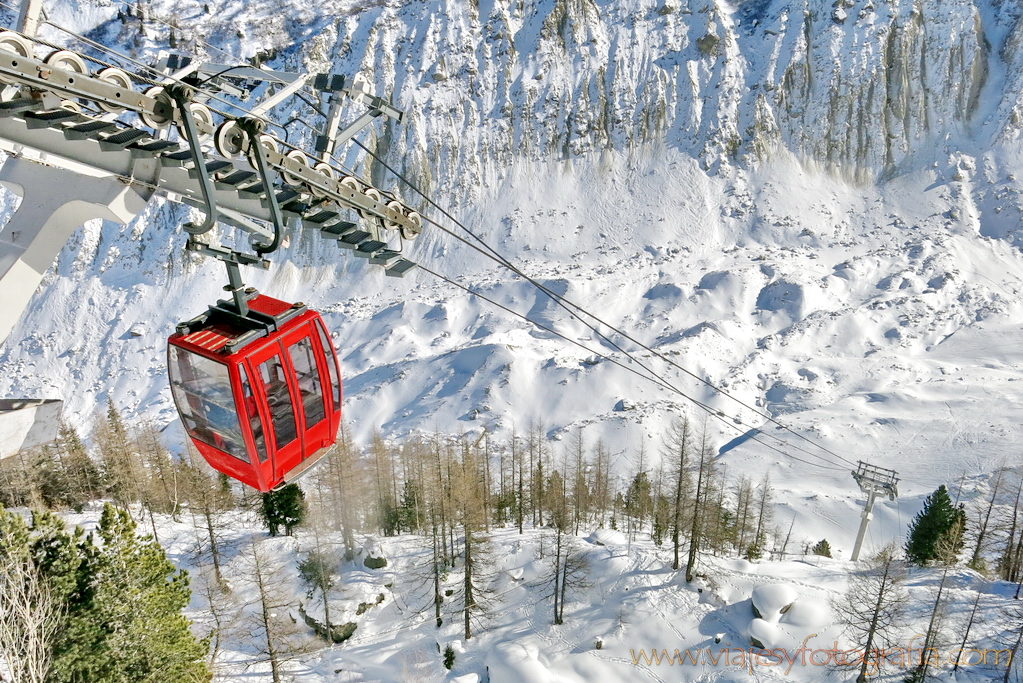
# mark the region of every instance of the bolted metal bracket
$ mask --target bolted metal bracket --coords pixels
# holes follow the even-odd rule
[[[243,317],[248,315],[248,301],[255,292],[254,288],[246,288],[242,280],[239,265],[251,265],[260,267],[265,270],[269,268],[270,261],[245,253],[205,244],[190,237],[186,244],[186,250],[213,257],[224,262],[227,269],[229,283],[223,289],[231,294],[239,315]]]

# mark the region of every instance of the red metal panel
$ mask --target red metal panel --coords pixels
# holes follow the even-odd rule
[[[236,330],[232,330],[223,326],[212,326],[208,328],[204,328],[184,337],[184,340],[191,344],[210,351],[219,352],[230,341],[239,336]]]
[[[294,307],[295,305],[260,294],[255,297],[248,302],[250,308],[264,314],[276,317]]]

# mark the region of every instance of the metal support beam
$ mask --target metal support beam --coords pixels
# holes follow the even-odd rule
[[[242,280],[239,267],[237,262],[229,261],[225,261],[225,265],[228,273],[229,284],[225,286],[224,290],[231,293],[239,315],[244,316],[248,316],[248,311],[247,300],[244,295],[245,284]]]
[[[861,514],[861,521],[852,553],[851,560],[854,562],[858,561],[864,538],[866,533],[867,527],[873,516],[872,512],[877,493],[877,489],[871,489],[867,495],[867,499],[864,510]]]
[[[0,73],[4,77],[63,97],[76,98],[127,108],[157,120],[174,120],[177,107],[170,97],[151,97],[97,78],[48,66],[43,62],[0,50]],[[377,201],[366,194],[346,186],[306,165],[291,159],[284,154],[269,149],[263,152],[268,169],[288,173],[311,192],[324,194],[343,206],[357,210],[364,215],[368,213],[415,234],[421,231],[421,224],[413,224],[406,212],[391,207],[388,199]],[[39,128],[29,127],[17,116],[0,112],[0,148],[6,147],[4,140],[26,145],[43,152],[54,154],[81,161],[78,157],[68,155],[76,146],[66,144],[64,132],[54,127]],[[114,150],[102,148],[98,159],[86,145],[77,149],[91,154],[85,163],[102,168],[107,166],[106,156],[111,156]],[[401,116],[400,112],[374,96],[367,96],[375,103],[373,108],[388,116]],[[27,99],[13,104],[31,109],[40,108],[35,100]],[[306,81],[304,75],[287,86],[287,90]],[[268,104],[269,100],[253,111],[259,111]],[[195,206],[203,205],[184,199]],[[190,190],[181,196],[188,197]],[[1,103],[10,107],[11,102]],[[217,206],[224,205],[218,199]]]
[[[320,153],[320,157],[323,162],[329,163],[336,147],[336,137],[343,111],[343,92],[335,91],[330,94],[327,118],[323,134],[316,139],[316,151]]]
[[[58,434],[63,402],[56,399],[0,399],[0,459],[15,455],[21,450],[36,447],[54,440]]]
[[[330,145],[331,151],[340,145],[346,142],[372,122],[377,117],[384,113],[379,109],[372,109],[363,114],[354,122],[339,133],[335,135],[334,139],[330,141]]]
[[[274,235],[272,241],[268,244],[255,245],[255,251],[259,256],[276,251],[279,247],[285,230],[284,220],[276,196],[266,159],[265,151],[260,140],[263,128],[263,122],[255,118],[248,117],[239,120],[239,124],[249,138],[250,148],[257,172],[263,183],[266,192],[267,206],[270,212],[271,222],[274,227]]]
[[[221,247],[214,247],[198,241],[194,238],[190,238],[186,244],[186,250],[210,256],[224,262],[227,270],[229,284],[224,287],[224,291],[231,293],[238,315],[244,317],[248,315],[248,305],[249,293],[242,279],[239,266],[243,265],[258,266],[265,270],[271,265],[268,260]]]
[[[248,115],[255,117],[262,117],[275,106],[294,94],[304,86],[308,79],[308,75],[303,75],[299,76],[293,81],[262,101],[256,106],[251,109]]]
[[[189,86],[178,83],[174,83],[167,86],[167,91],[178,105],[179,114],[191,154],[194,168],[199,182],[205,209],[205,217],[202,223],[198,224],[190,222],[185,224],[182,228],[189,234],[204,234],[215,226],[217,218],[217,205],[214,195],[213,185],[206,168],[197,127],[191,111],[191,99],[195,91]]]
[[[19,32],[31,38],[36,35],[40,21],[40,17],[43,9],[43,0],[22,0],[17,23],[17,28]]]
[[[859,460],[856,470],[852,471],[852,475],[860,488],[867,496],[864,510],[861,516],[861,521],[851,557],[852,562],[858,561],[868,524],[872,518],[873,507],[877,496],[881,494],[886,495],[893,501],[898,495],[897,484],[899,480],[895,470],[878,467]]]
[[[84,176],[74,172],[46,166],[16,158],[9,158],[0,169],[0,184],[24,198],[20,206],[0,232],[0,287],[4,304],[0,309],[0,344],[7,338],[49,268],[72,233],[87,220],[100,218],[126,225],[145,208],[149,196],[142,187],[127,185],[116,178]]]

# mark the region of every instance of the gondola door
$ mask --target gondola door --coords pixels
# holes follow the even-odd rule
[[[328,404],[329,388],[331,380],[324,365],[328,360],[318,347],[318,343],[310,333],[311,331],[307,325],[302,337],[298,338],[292,337],[282,340],[286,353],[287,359],[294,370],[303,422],[300,426],[305,439],[303,453],[304,458],[315,457],[321,449],[333,444],[336,434],[336,429],[332,430]]]
[[[294,385],[293,374],[285,357],[280,341],[276,341],[248,354],[247,360],[258,402],[268,408],[266,435],[272,473],[267,478],[275,486],[280,483],[286,473],[295,467],[302,459],[303,443],[300,425],[301,418],[296,400],[297,389]]]

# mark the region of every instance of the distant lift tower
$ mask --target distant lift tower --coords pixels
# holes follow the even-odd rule
[[[861,517],[861,522],[851,558],[853,562],[858,560],[860,552],[868,524],[872,517],[872,511],[875,500],[878,494],[886,494],[893,502],[898,495],[897,484],[899,480],[896,471],[871,465],[862,461],[858,461],[857,469],[852,471],[852,475],[861,489],[867,496],[865,507]]]

